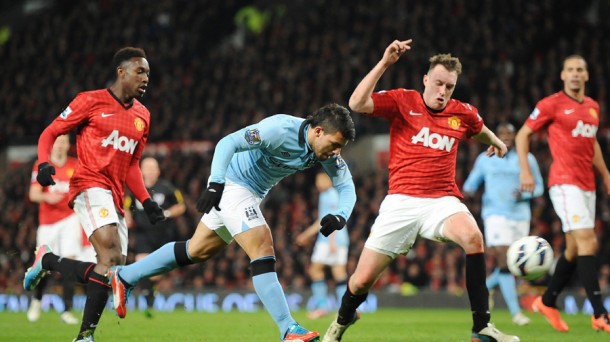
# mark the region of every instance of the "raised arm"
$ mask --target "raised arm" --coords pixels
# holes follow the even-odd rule
[[[355,89],[349,100],[349,106],[353,111],[363,113],[372,113],[374,109],[374,105],[371,96],[379,79],[390,65],[394,64],[406,51],[411,49],[412,38],[407,40],[403,41],[395,40],[387,47],[382,58],[373,68],[361,81]]]

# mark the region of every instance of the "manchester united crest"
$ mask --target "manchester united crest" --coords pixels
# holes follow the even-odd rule
[[[453,117],[448,118],[448,124],[452,129],[457,130],[460,128],[461,124],[461,120],[456,116],[451,116]]]
[[[108,209],[104,208],[102,208],[101,210],[100,208],[99,215],[102,219],[103,218],[107,217],[109,213]]]
[[[598,119],[598,115],[597,111],[593,108],[590,108],[589,111],[589,113],[593,118]]]
[[[136,118],[134,121],[134,124],[137,131],[143,131],[145,125],[144,121],[140,118]]]

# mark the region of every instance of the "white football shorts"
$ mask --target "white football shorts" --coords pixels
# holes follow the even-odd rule
[[[502,215],[491,215],[484,220],[484,231],[486,246],[490,247],[503,246],[510,246],[515,241],[529,235],[530,227],[530,220],[524,220],[519,221],[515,220],[511,220]]]
[[[82,240],[81,225],[76,214],[71,214],[65,218],[52,224],[39,225],[36,237],[36,242],[38,246],[44,244],[49,245],[54,253],[62,257],[67,257],[76,258],[80,255],[82,248]]]
[[[121,251],[124,256],[127,256],[128,238],[127,228],[124,216],[120,215],[115,207],[111,191],[106,189],[96,187],[87,189],[79,193],[75,198],[73,208],[77,215],[89,240],[95,230],[104,226],[112,224],[116,225],[118,230],[121,243]]]
[[[249,190],[242,186],[231,182],[226,182],[219,206],[221,210],[219,211],[214,208],[208,213],[202,216],[201,222],[214,231],[228,244],[232,241],[234,236],[255,227],[267,225],[267,223],[260,208],[261,198],[254,194]]]
[[[330,266],[339,265],[346,265],[348,257],[348,247],[344,246],[335,246],[335,250],[331,252],[330,249],[330,244],[326,242],[322,243],[315,243],[311,259],[312,263],[321,264]]]
[[[427,239],[443,242],[449,241],[443,236],[443,224],[448,217],[459,212],[465,212],[470,213],[466,206],[456,197],[448,196],[437,198],[421,198],[398,194],[391,194],[386,196],[381,204],[378,216],[365,243],[365,247],[394,258],[399,255],[408,253],[414,244],[417,237],[421,236]]]
[[[562,223],[563,232],[566,233],[578,229],[594,228],[595,209],[596,195],[595,191],[585,191],[574,185],[563,184],[552,186],[549,190],[549,195],[556,213]]]

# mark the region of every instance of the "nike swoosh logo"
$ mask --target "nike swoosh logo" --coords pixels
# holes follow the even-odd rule
[[[568,115],[573,113],[575,110],[576,109],[566,109],[565,111],[564,109],[564,114]]]
[[[413,116],[415,116],[424,115],[421,113],[415,112],[411,110],[410,110],[409,114]]]
[[[109,114],[103,113],[101,114],[102,118],[104,118],[109,117],[115,115],[113,114]]]

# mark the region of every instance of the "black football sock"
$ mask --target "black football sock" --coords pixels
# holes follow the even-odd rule
[[[542,297],[542,303],[546,306],[556,308],[556,301],[558,296],[568,283],[571,279],[576,267],[576,262],[573,261],[571,262],[566,259],[563,252],[559,259],[555,268],[555,271],[545,292]]]
[[[595,318],[599,318],[601,315],[606,314],[606,310],[603,305],[601,293],[599,284],[597,268],[595,256],[577,256],[577,269],[579,277],[594,311]]]
[[[337,322],[342,325],[346,325],[353,321],[354,316],[357,308],[365,301],[368,295],[368,292],[360,295],[354,295],[350,290],[348,286],[344,295],[343,294],[341,305],[338,313]]]
[[[82,339],[87,336],[93,335],[106,305],[109,296],[110,286],[106,277],[95,272],[90,272],[89,279],[86,290],[87,299],[86,300],[81,328],[76,340]]]
[[[35,289],[33,297],[34,299],[41,300],[45,289],[47,287],[48,281],[48,277],[45,277],[41,279],[39,283]]]
[[[148,278],[144,278],[137,284],[140,288],[140,294],[144,296],[146,300],[148,309],[152,309],[153,308],[154,300],[154,294],[153,285],[154,285],[153,281]]]
[[[60,257],[52,253],[48,253],[42,257],[42,268],[46,270],[56,271],[60,273],[65,279],[82,283],[88,283],[88,275],[96,264],[89,262],[84,262],[67,258]]]
[[[473,332],[478,332],[486,327],[488,322],[490,321],[489,304],[489,294],[486,285],[486,268],[484,253],[466,254],[466,286],[470,302],[473,319]]]
[[[75,287],[73,280],[70,280],[64,277],[62,281],[63,293],[63,295],[62,295],[65,307],[64,311],[70,311],[72,308],[73,304],[74,290],[74,285]]]

